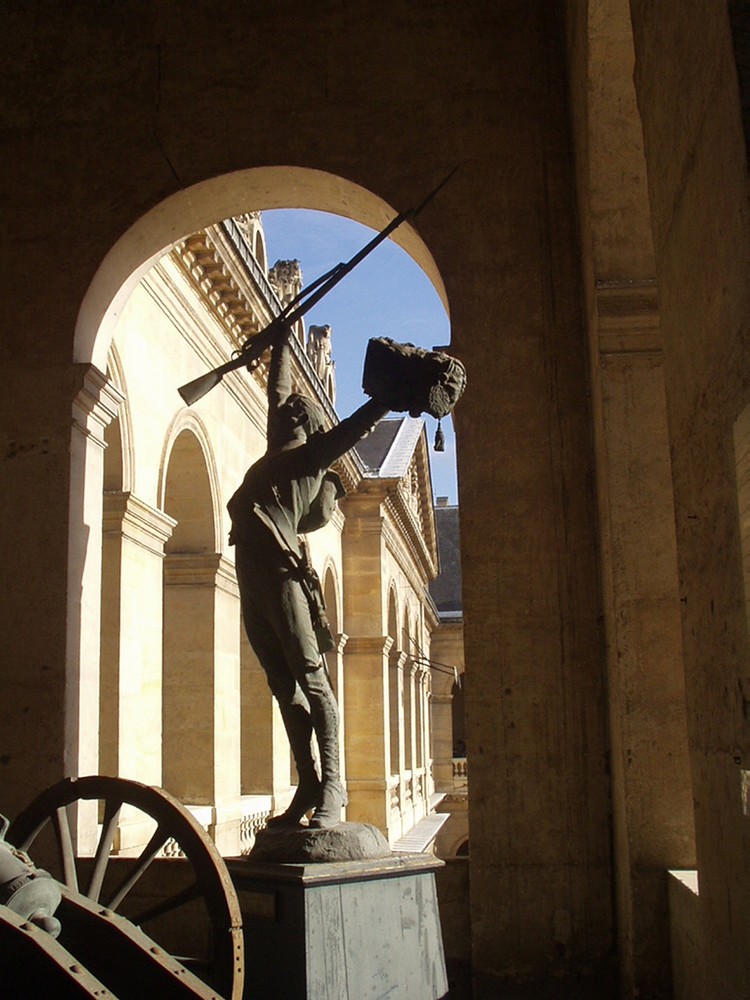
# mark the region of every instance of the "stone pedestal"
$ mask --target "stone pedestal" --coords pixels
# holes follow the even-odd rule
[[[430,855],[395,855],[373,860],[310,864],[274,864],[240,859],[227,861],[243,914],[246,970],[244,997],[248,1000],[352,1000],[374,1000],[388,996],[408,1000],[436,1000],[445,996],[448,989],[435,886],[434,871],[443,864]]]

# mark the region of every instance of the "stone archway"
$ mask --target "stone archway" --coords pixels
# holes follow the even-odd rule
[[[71,471],[71,495],[80,495],[80,501],[71,505],[69,614],[68,679],[81,706],[81,716],[99,716],[99,686],[86,681],[98,672],[100,653],[86,637],[100,632],[101,608],[98,591],[94,594],[100,532],[91,530],[98,517],[87,513],[102,492],[102,445],[118,436],[106,431],[108,421],[116,419],[123,395],[104,376],[114,331],[134,289],[161,255],[187,234],[225,218],[266,208],[300,207],[334,212],[379,229],[388,224],[396,213],[385,201],[345,179],[315,169],[265,167],[239,171],[201,183],[168,198],[136,222],[110,250],[92,281],[80,308],[75,334],[74,359],[87,379],[78,401],[81,412],[77,425],[87,433],[75,435]],[[190,560],[215,560],[221,573],[222,506],[218,498],[217,472],[198,417],[185,408],[177,413],[166,439],[159,474],[160,488],[152,503],[167,515],[160,529],[166,537],[167,569]],[[182,785],[168,770],[177,756],[168,748],[169,734],[165,732],[165,754],[150,753],[148,762],[133,758],[129,764],[150,781],[162,781],[185,800],[200,803],[210,792]],[[429,250],[413,228],[405,223],[395,234],[400,245],[422,267],[445,303],[445,291]],[[190,490],[179,483],[186,447],[206,468],[205,489],[201,489],[205,519],[192,517]],[[96,743],[82,740],[77,718],[68,719],[69,746],[78,747],[71,755],[73,774],[98,771]],[[168,626],[168,605],[178,589],[164,587],[164,622]],[[254,785],[249,770],[243,765],[242,788]],[[121,770],[118,753],[112,748],[110,769]],[[198,548],[194,530],[200,521],[205,529]],[[171,643],[165,640],[165,668]]]
[[[134,287],[155,260],[184,236],[222,219],[245,212],[278,208],[308,208],[340,214],[380,231],[394,218],[396,211],[375,194],[348,180],[323,171],[298,167],[257,167],[213,178],[172,195],[134,223],[109,252],[97,272],[83,300],[77,320],[74,344],[74,362],[94,364],[103,371],[115,321]],[[425,270],[448,311],[445,288],[431,253],[415,229],[406,221],[391,237]]]
[[[101,496],[103,481],[102,451],[107,427],[117,416],[123,397],[104,375],[115,327],[135,287],[158,258],[185,235],[226,217],[267,208],[301,207],[334,212],[379,229],[392,220],[396,212],[380,198],[353,183],[322,171],[290,167],[245,169],[208,180],[173,195],[136,221],[111,249],[92,280],[79,311],[74,342],[74,359],[85,379],[76,403],[76,428],[85,432],[73,434],[71,469],[71,509],[69,527],[68,694],[81,705],[79,711],[66,719],[71,773],[97,772],[99,749],[95,739],[84,738],[83,731],[97,732],[91,721],[99,715],[99,649],[90,636],[100,634],[101,608],[98,580],[101,564]],[[167,547],[167,560],[193,552],[195,538],[184,538],[192,519],[188,494],[179,490],[182,514],[170,515],[167,469],[185,441],[203,439],[192,411],[180,412],[166,441],[160,474],[161,486],[157,506],[169,514],[162,527],[167,538],[174,520],[178,523]],[[222,532],[221,513],[212,459],[206,454],[207,481],[206,510],[212,510],[201,547],[202,558],[220,558]],[[445,290],[429,250],[413,228],[405,223],[396,234],[397,242],[421,265],[445,303]],[[159,781],[162,761],[157,753],[148,769],[150,780]],[[183,798],[201,801],[205,793],[173,786]]]

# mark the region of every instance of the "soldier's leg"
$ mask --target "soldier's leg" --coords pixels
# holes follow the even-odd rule
[[[243,620],[249,641],[265,673],[270,688],[278,704],[299,777],[297,791],[285,812],[269,820],[269,825],[297,825],[304,816],[319,804],[322,790],[312,750],[313,721],[307,699],[289,668],[284,650],[275,630],[259,611],[260,602],[247,592],[249,588],[243,588],[241,583]]]
[[[311,826],[324,827],[336,825],[340,820],[341,809],[346,803],[346,794],[340,779],[338,707],[318,648],[307,601],[302,589],[296,581],[290,579],[284,586],[282,604],[286,625],[279,637],[283,645],[287,660],[308,703],[321,757],[322,792],[319,804],[311,821]]]
[[[322,789],[312,750],[313,717],[306,696],[289,671],[275,635],[260,636],[255,632],[255,642],[251,638],[251,643],[265,671],[270,688],[277,701],[299,777],[298,787],[287,810],[268,821],[268,825],[297,825],[308,812],[320,804]]]
[[[310,822],[311,827],[321,828],[334,826],[341,821],[341,810],[348,800],[340,778],[339,739],[339,724],[338,709],[326,670],[321,666],[314,671],[308,671],[301,683],[309,703],[321,759],[322,786],[319,804]]]
[[[294,689],[301,689],[309,707],[308,723],[314,728],[321,757],[322,787],[313,788],[312,780],[305,777],[303,790],[316,793],[315,826],[331,826],[340,821],[340,812],[347,798],[340,781],[338,742],[338,712],[334,696],[318,648],[307,599],[301,586],[285,564],[286,556],[275,564],[269,557],[259,562],[243,559],[239,550],[237,563],[246,632],[267,674],[271,688],[279,702],[300,773],[300,787],[303,783],[302,772],[309,774],[307,759],[292,741],[301,722],[295,709]],[[290,692],[289,675],[296,683]],[[305,736],[306,745],[309,752],[309,739]]]

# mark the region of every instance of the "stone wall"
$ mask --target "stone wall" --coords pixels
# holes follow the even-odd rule
[[[688,726],[704,951],[704,996],[746,997],[750,975],[747,950],[735,945],[750,933],[750,832],[742,801],[742,769],[747,767],[750,739],[742,685],[748,674],[747,625],[738,511],[733,428],[748,401],[748,235],[747,164],[742,134],[738,89],[727,10],[698,2],[679,6],[679,12],[639,0],[632,0],[636,94],[643,124],[658,280],[673,477]]]
[[[74,358],[80,365],[106,356],[106,331],[97,339],[85,322],[106,312],[110,297],[162,246],[225,215],[280,205],[335,209],[376,225],[415,203],[458,163],[456,176],[402,239],[448,295],[455,351],[466,361],[470,387],[457,414],[467,648],[467,721],[472,792],[473,935],[476,967],[488,981],[592,966],[611,948],[609,841],[601,644],[592,523],[592,460],[567,131],[561,27],[553,6],[540,0],[446,6],[408,2],[389,12],[374,3],[317,9],[290,7],[281,22],[274,8],[209,10],[194,5],[122,3],[96,12],[46,3],[9,17],[17,58],[8,83],[6,172],[12,167],[12,192],[6,216],[2,423],[7,474],[1,479],[5,570],[17,584],[3,605],[8,665],[0,726],[5,811],[12,815],[35,792],[65,773],[96,768],[95,747],[80,740],[81,644],[89,609],[77,603],[88,569],[83,525],[97,532],[89,498],[70,464],[71,405],[83,371],[72,364],[77,315],[89,287]]]

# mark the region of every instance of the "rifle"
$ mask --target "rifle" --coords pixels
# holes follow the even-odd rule
[[[221,382],[225,374],[244,366],[251,366],[274,341],[281,332],[292,325],[316,304],[382,242],[386,239],[406,220],[416,217],[452,177],[458,168],[456,167],[417,207],[405,211],[397,216],[369,242],[348,261],[339,263],[317,279],[287,304],[282,310],[264,329],[246,340],[238,352],[228,361],[178,389],[179,394],[189,407]]]

